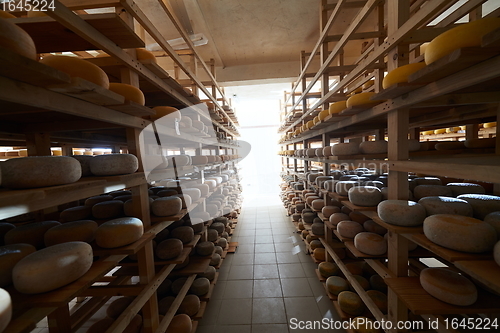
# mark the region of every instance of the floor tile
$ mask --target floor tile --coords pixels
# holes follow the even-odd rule
[[[227,281],[220,281],[218,280],[213,292],[212,297],[211,296],[210,300],[219,300],[223,298],[224,292],[226,287]]]
[[[248,279],[252,279],[253,275],[253,265],[244,265],[240,266],[238,265],[234,265],[232,266],[231,266],[227,280],[239,280],[244,279],[242,280]]]
[[[275,244],[276,243],[293,243],[294,239],[292,235],[291,237],[288,233],[284,234],[274,234],[273,236]]]
[[[264,253],[275,252],[275,249],[274,244],[270,243],[272,244],[256,244],[255,247],[255,253]]]
[[[252,327],[252,333],[287,333],[289,332],[287,324],[253,324]]]
[[[204,326],[198,325],[196,332],[197,333],[215,333],[215,325],[208,325]]]
[[[289,242],[283,243],[278,243],[276,241],[274,245],[276,253],[281,252],[288,252],[292,253],[294,247],[293,243]]]
[[[268,279],[279,278],[278,267],[276,264],[270,264],[266,265],[255,265],[254,268],[254,279]]]
[[[293,254],[290,252],[283,252],[279,253],[276,253],[277,263],[280,264],[299,263],[300,265],[300,260],[298,256]]]
[[[254,280],[253,283],[254,288],[253,289],[253,298],[264,297],[282,297],[282,291],[281,286],[280,279],[263,279],[259,280]]]
[[[273,237],[270,233],[269,235],[261,236],[256,236],[255,238],[255,242],[256,244],[261,243],[270,244],[268,243],[273,243]]]
[[[199,323],[200,326],[211,325],[216,325],[218,316],[222,302],[222,300],[210,300],[210,301],[202,318]]]
[[[322,319],[321,314],[317,305],[315,297],[292,297],[284,299],[286,312],[288,322],[292,318],[303,321],[320,320]]]
[[[242,245],[247,244],[253,244],[255,242],[255,238],[252,234],[252,236],[242,236],[238,237],[237,242]]]
[[[252,265],[254,262],[254,254],[252,253],[234,253],[236,254],[232,255],[233,259],[232,264],[235,265]]]
[[[223,295],[223,299],[249,298],[252,298],[253,284],[253,280],[230,280],[226,282],[225,290]]]
[[[308,282],[308,278],[287,278],[285,279],[281,279],[281,282],[283,294],[284,297],[301,297],[312,296],[312,291]]]
[[[243,245],[238,245],[235,255],[238,254],[249,254],[249,253],[253,254],[254,252],[255,247],[254,244],[241,244]]]
[[[307,277],[309,284],[312,291],[312,295],[316,297],[321,297],[326,295],[326,293],[325,289],[322,284],[317,277]]]
[[[254,298],[253,301],[252,320],[252,324],[257,323],[267,324],[282,323],[287,323],[283,298]]]
[[[280,278],[299,278],[306,277],[305,273],[302,267],[301,263],[288,263],[286,264],[278,264],[278,267]]]
[[[228,279],[228,277],[231,266],[227,265],[224,265],[224,262],[223,264],[219,270],[218,269],[219,273],[218,281],[224,281]]]
[[[254,257],[254,263],[255,265],[266,264],[275,264],[277,263],[276,258],[276,254],[274,253],[256,253]]]
[[[318,265],[315,263],[311,261],[312,262],[307,262],[301,263],[302,265],[302,267],[306,275],[306,277],[316,278],[317,280],[317,276],[315,270],[317,269]]]
[[[227,325],[236,325],[251,324],[252,299],[227,299],[221,301],[221,304],[219,314],[217,321],[218,324]]]
[[[215,327],[215,333],[251,333],[251,325],[219,325]]]

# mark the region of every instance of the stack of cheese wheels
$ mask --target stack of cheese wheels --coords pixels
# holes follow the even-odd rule
[[[420,282],[424,290],[434,297],[442,301],[453,305],[462,306],[468,306],[473,304],[477,301],[478,295],[477,289],[472,282],[462,275],[447,268],[440,267],[438,268],[427,268],[421,271],[420,276]]]
[[[432,40],[427,47],[424,55],[425,63],[428,64],[432,63],[458,49],[466,47],[477,47],[481,46],[481,40],[484,35],[500,27],[500,18],[494,17],[489,18],[484,18],[464,24],[449,30],[443,33]]]
[[[138,88],[132,85],[123,83],[109,83],[109,90],[123,96],[125,99],[125,101],[133,102],[143,106],[145,105],[145,97],[142,91]]]
[[[372,100],[371,97],[377,94],[374,92],[365,92],[363,93],[359,93],[352,96],[347,99],[346,104],[347,107],[354,107],[366,105],[371,105],[378,104],[384,102],[384,100]]]
[[[124,217],[111,220],[100,225],[95,233],[96,244],[104,248],[116,248],[130,244],[138,240],[142,236],[144,231],[142,222],[140,219],[133,217]]]
[[[136,156],[131,154],[110,154],[106,155],[100,155],[95,157],[90,160],[90,168],[93,175],[100,176],[108,176],[126,174],[134,173],[138,168],[138,160]]]
[[[107,74],[98,66],[88,61],[74,57],[57,55],[55,56],[48,56],[39,61],[46,65],[54,68],[66,73],[72,77],[78,77],[86,80],[104,88],[109,89],[110,85]]]
[[[390,87],[399,83],[407,83],[410,75],[425,67],[426,65],[423,61],[418,63],[414,63],[402,66],[395,69],[389,72],[384,78],[382,82],[382,86],[385,90]]]
[[[73,183],[80,179],[82,172],[81,167],[79,162],[73,158],[64,156],[42,156],[38,157],[22,157],[8,160],[2,163],[2,185],[7,188],[18,189],[42,187],[60,185]]]
[[[380,217],[385,223],[402,226],[417,226],[422,225],[426,216],[426,211],[424,207],[416,202],[403,200],[385,200],[378,204],[377,208],[377,212]]]
[[[351,142],[347,143],[339,143],[332,146],[331,150],[332,156],[337,156],[354,155],[359,153],[359,144],[354,142]]]
[[[423,230],[427,238],[434,243],[453,250],[471,253],[480,253],[492,250],[497,240],[496,230],[491,225],[483,221],[471,217],[447,214],[438,214],[427,217],[424,222]]]
[[[89,244],[82,242],[69,242],[51,246],[33,253],[20,260],[13,269],[13,280],[15,289],[21,293],[30,294],[35,294],[50,291],[59,288],[76,280],[86,273],[91,267],[93,260],[93,253],[92,248]]]

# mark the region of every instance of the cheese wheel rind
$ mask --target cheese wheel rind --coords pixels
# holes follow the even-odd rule
[[[138,160],[136,156],[131,154],[108,154],[106,155],[100,155],[93,157],[90,163],[90,168],[93,175],[100,176],[108,176],[126,174],[130,174],[136,172],[138,168]]]
[[[44,245],[44,234],[50,229],[61,224],[56,221],[41,221],[43,222],[38,222],[22,225],[8,231],[5,235],[5,244],[9,245],[14,244],[22,243],[29,244],[33,246],[38,249],[42,248]]]
[[[132,85],[123,83],[109,83],[109,90],[114,92],[124,97],[126,101],[131,101],[143,106],[145,105],[145,97],[142,91],[138,88]]]
[[[455,198],[442,196],[430,196],[422,198],[417,202],[424,207],[428,216],[438,214],[452,214],[459,215],[468,216],[472,217],[473,212],[472,207],[467,201]]]
[[[8,160],[1,163],[2,182],[2,186],[12,189],[19,189],[43,187],[67,184],[73,183],[79,180],[82,173],[80,164],[76,159],[65,156],[33,156],[29,157],[22,157]]]
[[[13,270],[13,278],[14,286],[19,292],[27,294],[35,294],[50,291],[61,287],[73,282],[82,276],[89,270],[92,265],[93,259],[93,253],[92,248],[89,244],[82,242],[69,242],[61,244],[55,245],[38,251],[27,256],[18,262]]]
[[[357,234],[354,238],[354,246],[360,251],[367,254],[376,256],[385,254],[387,251],[387,243],[383,236],[375,233],[369,232],[362,232]]]
[[[421,205],[413,201],[399,200],[385,200],[380,203],[377,207],[378,214],[383,221],[390,224],[402,226],[417,226],[422,225],[426,216],[425,208]]]
[[[9,22],[9,19],[5,18],[6,14],[3,18],[0,18],[0,47],[6,48],[11,50],[16,53],[33,60],[37,60],[37,54],[35,45],[33,40],[28,33],[21,28],[13,22]]]
[[[492,250],[497,240],[496,230],[489,224],[483,221],[470,217],[447,214],[438,214],[427,217],[424,221],[423,230],[426,237],[434,243],[453,250],[471,253],[480,253]]]
[[[456,198],[465,200],[470,203],[473,209],[474,217],[482,220],[489,214],[496,211],[500,211],[500,197],[498,196],[479,194],[463,194],[465,195],[460,195]]]
[[[109,79],[106,73],[98,66],[90,62],[80,58],[62,55],[51,55],[40,60],[41,63],[66,73],[72,77],[79,77],[107,89],[109,88]]]
[[[114,219],[100,225],[96,231],[95,236],[96,244],[101,247],[106,248],[114,248],[124,246],[132,243],[138,240],[142,236],[144,231],[142,222],[140,219],[133,217],[123,217],[121,218]]]
[[[436,268],[426,268],[420,272],[420,282],[425,291],[426,291],[434,297],[444,302],[459,306],[468,306],[474,304],[477,300],[478,294],[477,289],[473,283],[461,274],[452,271],[446,268],[440,267]]]
[[[50,229],[45,233],[44,240],[46,247],[67,242],[75,241],[79,241],[89,243],[93,241],[95,237],[95,233],[99,225],[94,221],[88,220],[77,221],[69,222],[56,226]]]

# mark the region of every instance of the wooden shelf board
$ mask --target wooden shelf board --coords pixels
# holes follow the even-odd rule
[[[371,100],[386,100],[395,98],[421,87],[424,84],[402,83],[398,83],[393,85],[386,89],[384,89],[380,92],[376,94],[371,97]]]
[[[472,47],[470,48],[464,48],[456,50],[449,54],[428,65],[420,70],[409,76],[408,80],[410,84],[430,83],[455,73],[472,66],[478,63],[493,57],[499,53],[499,48],[484,48]]]
[[[196,333],[199,323],[200,322],[196,320],[192,320],[192,328],[191,333]]]
[[[483,260],[479,261],[455,261],[454,264],[456,267],[472,277],[474,279],[478,281],[485,286],[495,292],[500,294],[500,267],[492,260]]]
[[[362,105],[349,107],[340,112],[340,115],[345,115],[349,116],[354,115],[359,113],[370,109],[379,104],[381,103],[379,102],[375,102],[371,103],[365,104]]]
[[[483,291],[478,289],[478,299],[475,304],[468,306],[456,306],[441,301],[427,293],[422,287],[418,277],[400,277],[398,278],[388,278],[384,280],[387,284],[398,296],[414,314],[420,315],[425,314],[443,315],[448,314],[464,314],[491,313],[500,311],[500,297]]]
[[[410,227],[398,226],[386,223],[378,217],[378,215],[376,211],[360,211],[361,213],[369,218],[381,226],[385,228],[390,231],[401,234],[414,234],[423,233],[423,229],[422,226]]]
[[[69,83],[57,84],[52,84],[46,88],[49,90],[80,99],[94,104],[106,106],[112,105],[125,104],[125,98],[121,95],[78,77],[73,77]]]
[[[375,211],[377,210],[377,206],[370,207],[362,206],[358,206],[352,203],[348,200],[344,200],[346,201],[342,201],[342,204],[348,208],[352,211]]]
[[[0,76],[7,77],[19,81],[42,87],[53,84],[68,84],[71,80],[69,75],[39,62],[22,56],[8,49],[0,47]]]
[[[195,274],[201,274],[205,272],[209,265],[210,261],[210,259],[200,258],[196,256],[192,256],[189,260],[190,260],[189,265],[179,270],[174,270],[172,273],[173,276],[183,276]]]
[[[144,233],[137,241],[131,244],[117,248],[111,248],[109,249],[100,247],[94,243],[91,244],[93,249],[93,254],[96,256],[122,255],[129,255],[137,253],[141,249],[150,241],[156,236],[152,233]]]
[[[201,235],[195,235],[192,241],[183,245],[186,248],[193,248],[197,244],[201,237]]]
[[[334,235],[342,242],[345,243],[347,241],[353,241],[353,239],[351,238],[349,238],[341,236],[339,232],[335,229],[336,230],[333,230]]]
[[[235,253],[237,249],[238,245],[238,242],[229,242],[228,244],[228,248],[227,252],[230,253]]]
[[[112,109],[123,113],[125,113],[131,115],[140,117],[145,116],[155,115],[156,113],[157,112],[152,109],[141,105],[132,101],[128,101],[126,100],[123,104],[117,105],[112,105],[108,107]]]
[[[7,326],[4,332],[13,332],[26,333],[31,332],[35,329],[37,324],[51,313],[56,310],[56,307],[33,307],[23,311],[14,312],[11,320]]]
[[[340,202],[347,201],[348,201],[348,197],[342,196],[337,193],[333,192],[328,192],[328,194],[331,198],[336,200]]]
[[[96,46],[69,30],[64,26],[49,16],[42,17],[18,18],[11,20],[28,33],[34,41],[38,53],[62,52],[67,51],[77,51],[96,50]],[[121,48],[138,48],[145,47],[144,42],[134,32],[121,17],[114,13],[107,13],[103,14],[87,14],[79,15],[80,18],[84,20]]]
[[[472,260],[480,260],[480,261],[492,259],[492,253],[480,254],[466,253],[448,249],[440,246],[432,242],[423,234],[404,234],[402,235],[424,248],[434,253],[438,256],[450,262]]]

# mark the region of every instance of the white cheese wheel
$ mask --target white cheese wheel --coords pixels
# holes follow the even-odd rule
[[[482,220],[490,213],[497,211],[500,211],[500,197],[498,196],[478,194],[465,194],[457,197],[460,199],[466,200],[471,205],[473,209],[474,217]]]
[[[359,145],[359,149],[360,153],[365,154],[380,154],[387,153],[388,149],[388,142],[384,140],[377,140],[373,141],[365,141],[360,143]]]
[[[348,238],[353,238],[359,233],[364,231],[364,230],[363,226],[359,223],[354,221],[342,221],[337,224],[337,230],[341,236]]]
[[[22,243],[29,244],[39,249],[44,247],[44,235],[49,229],[62,224],[56,221],[44,221],[42,222],[38,222],[22,225],[10,230],[5,234],[4,239],[6,245]]]
[[[172,216],[178,214],[182,209],[182,202],[181,198],[177,197],[162,197],[153,201],[151,207],[152,213],[156,216]]]
[[[89,244],[82,242],[68,242],[45,248],[29,255],[20,260],[13,269],[13,278],[14,286],[18,292],[29,294],[34,294],[46,292],[59,288],[77,280],[87,272],[92,265],[93,259],[93,253],[92,248]]]
[[[114,248],[124,246],[132,243],[138,240],[142,236],[144,231],[142,222],[140,219],[132,217],[123,217],[121,218],[114,219],[100,225],[96,231],[95,236],[96,244],[101,247],[106,248]]]
[[[206,197],[208,195],[210,187],[206,184],[191,184],[190,187],[194,188],[199,189],[201,193],[201,197]]]
[[[167,260],[172,259],[177,257],[181,254],[183,249],[183,245],[182,241],[176,238],[172,238],[163,241],[158,244],[155,250],[155,253],[158,258],[163,260]]]
[[[415,199],[419,200],[422,198],[432,196],[439,196],[450,197],[452,196],[452,192],[450,188],[446,186],[438,185],[419,185],[414,188],[413,192]]]
[[[456,197],[463,194],[485,194],[486,192],[483,186],[482,186],[478,184],[470,183],[449,183],[445,185],[450,188],[454,197]]]
[[[420,272],[420,282],[424,290],[434,297],[444,302],[459,306],[468,306],[474,304],[477,300],[478,295],[476,287],[472,282],[462,275],[447,268],[441,267],[435,267],[433,268],[426,268]]]
[[[370,232],[361,232],[356,234],[354,238],[354,244],[356,248],[360,251],[367,254],[376,256],[385,254],[387,251],[387,242],[384,237],[378,234]]]
[[[90,163],[92,160],[94,156],[88,155],[72,155],[71,157],[75,159],[79,162],[81,167],[82,173],[81,177],[85,177],[92,176],[92,173],[90,169]]]
[[[440,214],[427,217],[424,222],[423,228],[425,236],[431,241],[439,245],[453,250],[471,253],[480,253],[492,250],[494,245],[497,240],[497,236],[494,228],[489,224],[483,221],[470,217],[447,214]]]
[[[109,154],[96,156],[90,161],[90,168],[93,175],[100,176],[110,176],[115,175],[128,174],[136,172],[138,168],[138,160],[136,156],[131,154]]]
[[[497,233],[498,239],[500,239],[500,211],[496,211],[498,212],[494,212],[490,213],[486,216],[484,220],[485,222],[490,224],[496,231]]]
[[[499,241],[495,244],[493,253],[494,259],[494,260],[500,267],[500,241]]]
[[[62,222],[68,222],[80,220],[84,220],[90,218],[92,214],[92,210],[91,207],[87,206],[75,206],[77,207],[73,207],[63,210],[60,214],[59,220]]]
[[[333,180],[333,177],[331,176],[318,176],[315,180],[316,185],[320,188],[324,188],[323,187],[324,182],[329,180]]]
[[[416,202],[403,200],[384,200],[377,207],[377,212],[380,217],[385,223],[402,226],[417,226],[422,225],[426,216],[426,211],[424,207]]]
[[[417,202],[424,207],[428,216],[438,214],[453,214],[457,215],[470,216],[472,217],[473,211],[472,207],[467,201],[455,198],[442,196],[429,196],[421,199]]]
[[[78,221],[68,222],[61,225],[56,226],[50,229],[45,233],[44,238],[44,242],[47,247],[50,246],[62,243],[76,241],[86,242],[89,243],[93,241],[95,237],[95,233],[99,225],[95,222],[90,220],[82,220]]]
[[[204,184],[209,186],[209,191],[214,191],[217,185],[217,184],[216,180],[212,179],[206,179],[204,182]]]
[[[348,193],[350,189],[356,186],[359,186],[360,184],[359,182],[355,181],[351,181],[345,180],[347,181],[338,181],[336,184],[335,188],[335,192],[342,196],[348,196]]]
[[[349,215],[348,215],[344,213],[333,213],[329,218],[329,222],[333,224],[333,225],[337,225],[339,222],[344,221],[348,221],[350,220]]]
[[[372,186],[357,186],[349,189],[348,194],[349,201],[355,205],[369,207],[373,207],[378,205],[382,200],[382,194],[380,189],[376,187]]]
[[[0,247],[0,287],[5,287],[12,284],[12,273],[13,269],[18,262],[25,257],[30,254],[36,252],[36,248],[34,246],[27,244],[13,244]]]
[[[99,219],[106,219],[115,218],[123,215],[124,209],[123,211],[124,202],[117,200],[113,200],[109,201],[106,201],[95,204],[92,208],[92,214],[94,218]]]
[[[338,180],[328,180],[323,183],[324,190],[325,189],[330,192],[334,192],[335,190],[336,182],[337,184]]]
[[[331,152],[332,156],[339,156],[352,155],[359,154],[359,144],[354,142],[350,142],[348,143],[339,143],[332,146],[331,147]]]
[[[1,163],[2,182],[2,186],[7,188],[14,189],[34,188],[67,184],[73,183],[79,180],[82,174],[80,163],[76,159],[65,156],[34,156],[30,157],[23,157],[10,159]]]

